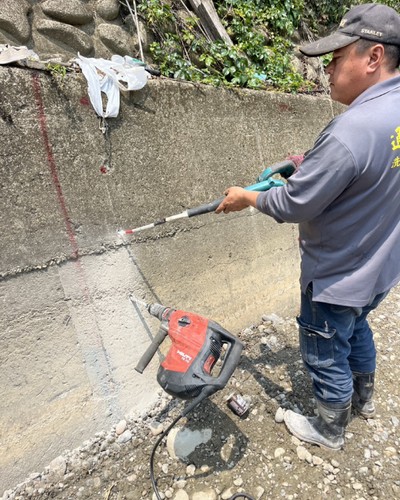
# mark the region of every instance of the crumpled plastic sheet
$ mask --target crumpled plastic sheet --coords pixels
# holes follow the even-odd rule
[[[88,83],[88,94],[93,107],[98,115],[103,118],[117,117],[119,112],[120,104],[120,91],[126,91],[139,90],[145,86],[150,75],[145,69],[143,65],[136,62],[129,56],[125,56],[113,55],[110,60],[99,58],[87,58],[78,54],[78,58],[75,61],[80,67]],[[106,109],[104,107],[101,94],[103,92],[107,98]]]
[[[0,44],[0,64],[3,65],[11,63],[28,59],[32,60],[39,61],[39,57],[33,50],[29,49],[25,46],[20,46],[18,47],[7,44]]]

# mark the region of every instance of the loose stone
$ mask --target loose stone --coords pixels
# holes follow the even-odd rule
[[[127,424],[126,420],[121,420],[116,426],[116,427],[115,431],[117,435],[121,435],[126,429],[127,428]]]
[[[312,462],[312,456],[310,452],[305,448],[302,446],[298,446],[296,451],[297,451],[298,458],[301,460],[304,460],[310,463]]]
[[[281,407],[279,407],[276,412],[275,417],[275,422],[280,423],[282,423],[284,420],[284,409]]]
[[[277,448],[274,453],[274,457],[277,458],[279,458],[285,454],[285,450],[282,448]]]

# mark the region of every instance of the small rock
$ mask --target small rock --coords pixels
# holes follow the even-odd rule
[[[192,476],[194,475],[196,470],[196,466],[193,464],[191,464],[186,467],[186,472],[188,476]]]
[[[282,448],[277,448],[274,453],[274,457],[277,458],[279,458],[285,454],[285,450]]]
[[[234,495],[233,487],[230,487],[222,492],[221,497],[222,500],[227,500]]]
[[[271,322],[274,326],[283,324],[284,322],[283,318],[280,317],[274,313],[273,313],[269,315],[263,315],[262,317],[262,321],[267,322]]]
[[[257,500],[262,499],[260,498],[264,495],[265,489],[263,487],[259,486],[257,486],[256,489],[256,498]]]
[[[371,457],[371,451],[369,449],[365,449],[364,452],[364,458],[366,459],[370,459]]]
[[[312,463],[317,466],[323,464],[323,459],[315,455],[313,455],[312,458]]]
[[[117,441],[120,445],[121,444],[128,442],[132,439],[132,434],[130,430],[127,430],[124,432],[118,437]]]
[[[275,422],[280,423],[282,423],[284,420],[284,414],[285,412],[283,408],[281,407],[279,407],[276,412],[275,417]]]
[[[393,447],[386,447],[384,451],[384,455],[388,457],[392,457],[397,455],[397,452],[395,448]]]
[[[165,498],[165,496],[163,492],[159,492],[159,497],[160,495],[161,500],[164,500]],[[157,497],[156,493],[153,493],[152,496],[152,500],[158,500]],[[146,494],[146,492],[143,493]]]
[[[156,421],[153,421],[150,425],[150,430],[153,436],[156,436],[162,433],[163,431],[163,426],[160,422]]]
[[[307,461],[308,463],[312,463],[312,456],[310,452],[304,447],[302,446],[298,446],[296,452],[297,450],[298,459]]]
[[[209,490],[205,490],[200,492],[193,493],[192,496],[192,500],[217,500],[217,493],[214,491],[210,489]]]
[[[49,465],[49,473],[53,476],[55,476],[59,477],[60,478],[65,474],[67,465],[64,457],[60,455],[60,456],[56,457]],[[53,481],[54,480],[56,479],[53,477]]]
[[[362,484],[357,482],[355,484],[354,482],[352,486],[354,490],[361,490],[362,488]]]
[[[183,479],[179,479],[175,481],[174,484],[178,489],[184,489],[187,483],[187,481]]]
[[[236,478],[233,482],[234,485],[238,487],[242,486],[243,482],[243,480],[240,476],[239,478]]]
[[[116,427],[115,431],[117,435],[121,435],[126,429],[127,428],[127,424],[126,420],[121,420],[116,426]]]
[[[189,500],[189,495],[183,490],[178,490],[173,497],[173,500]]]
[[[96,476],[95,478],[94,476],[93,482],[93,486],[96,488],[100,488],[100,487],[102,483],[102,479],[98,476]]]

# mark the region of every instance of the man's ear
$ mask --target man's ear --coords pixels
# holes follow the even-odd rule
[[[367,71],[368,73],[372,73],[376,71],[382,64],[383,63],[385,50],[383,45],[381,44],[376,44],[370,48],[369,53],[368,67]]]

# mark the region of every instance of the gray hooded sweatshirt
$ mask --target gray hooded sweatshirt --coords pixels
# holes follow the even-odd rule
[[[400,281],[400,75],[370,87],[364,92],[339,116],[333,119],[319,136],[314,146],[307,155],[298,172],[290,178],[284,187],[275,188],[259,194],[256,207],[280,223],[285,222],[298,223],[301,258],[301,287],[304,292],[309,283],[313,283],[313,301],[357,307],[362,307],[370,303],[376,295],[386,291]]]

